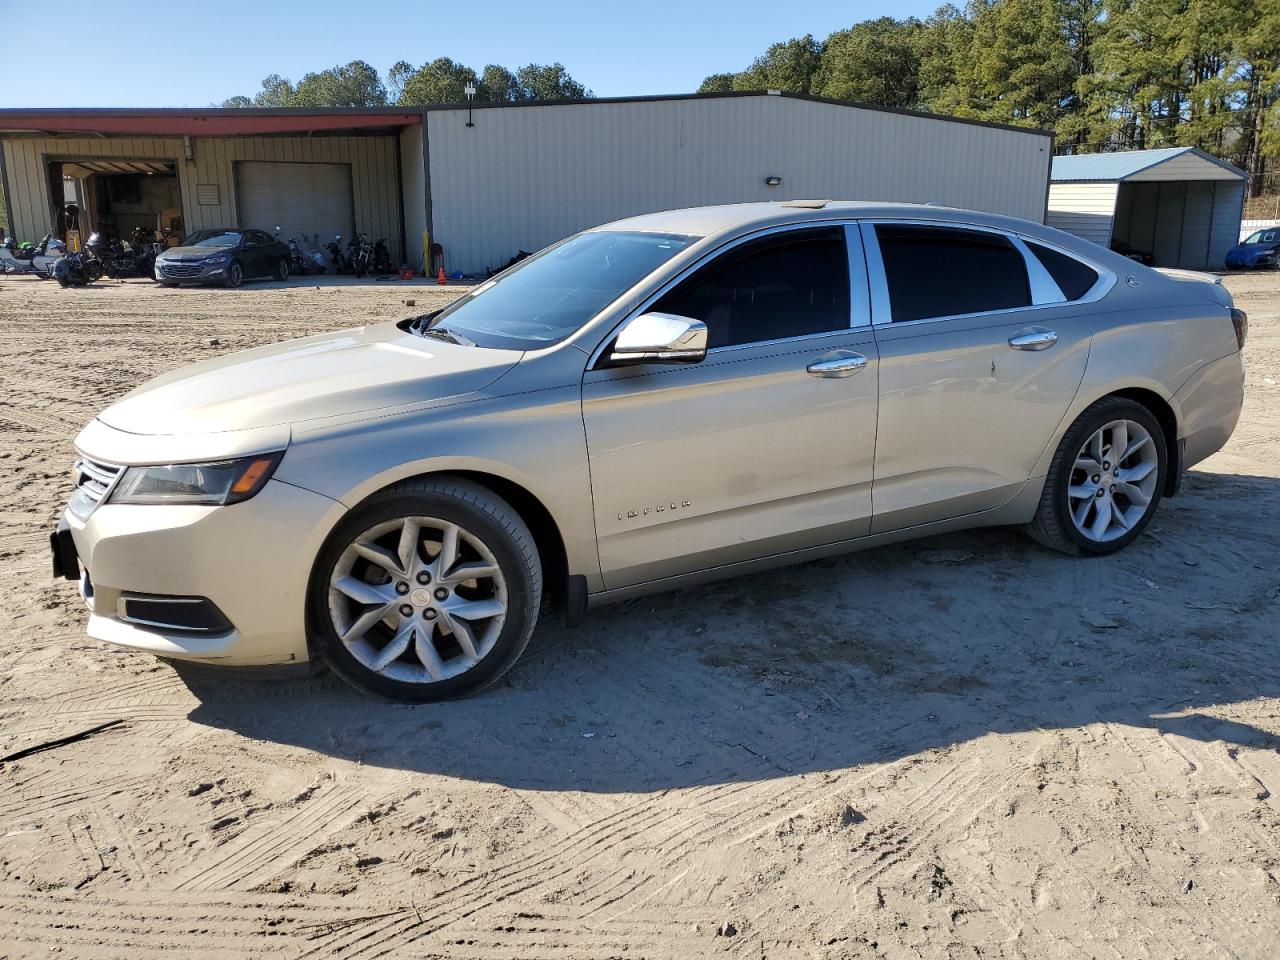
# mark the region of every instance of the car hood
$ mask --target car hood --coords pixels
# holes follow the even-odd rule
[[[194,261],[204,260],[222,253],[230,252],[229,248],[205,247],[193,247],[178,247],[170,248],[162,252],[157,259],[171,262]]]
[[[425,405],[479,391],[511,369],[522,358],[520,352],[456,345],[403,332],[390,323],[309,337],[240,352],[181,368],[142,385],[99,415],[100,422],[125,433],[178,435],[224,433],[419,404]]]

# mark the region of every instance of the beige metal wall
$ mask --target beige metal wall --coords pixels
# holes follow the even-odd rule
[[[394,261],[399,263],[402,209],[397,172],[398,140],[392,136],[254,137],[192,138],[194,160],[186,160],[182,138],[13,138],[3,141],[5,167],[14,210],[9,213],[14,233],[19,239],[37,239],[49,229],[50,212],[46,164],[49,159],[135,158],[168,160],[176,163],[186,229],[239,225],[270,229],[270,225],[238,223],[235,184],[235,163],[242,160],[350,163],[356,228],[375,239],[386,238]],[[198,203],[197,185],[210,184],[218,187],[218,203],[206,205]]]
[[[466,110],[435,110],[427,113],[433,238],[445,247],[447,269],[475,273],[503,263],[518,249],[534,250],[583,228],[631,215],[692,205],[799,198],[867,199],[929,202],[1002,213],[1042,222],[1052,149],[1048,135],[783,97],[765,96],[476,109],[469,129]],[[781,187],[766,187],[766,176],[781,176]]]
[[[424,269],[424,234],[427,229],[426,203],[425,164],[423,145],[423,128],[418,125],[404,128],[399,137],[399,143],[403,197],[403,213],[405,229],[406,251],[402,261],[418,270]]]
[[[1081,183],[1071,182],[1052,183],[1050,190],[1046,223],[1051,226],[1106,247],[1111,239],[1117,201],[1118,184],[1114,181]]]

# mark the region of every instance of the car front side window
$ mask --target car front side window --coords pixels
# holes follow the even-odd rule
[[[844,329],[850,326],[849,264],[843,227],[788,230],[744,243],[713,259],[660,298],[648,309],[701,320],[708,326],[708,345],[710,349],[804,336]]]

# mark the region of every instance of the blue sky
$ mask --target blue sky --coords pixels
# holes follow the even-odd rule
[[[692,92],[706,74],[742,69],[771,42],[810,33],[818,37],[872,16],[926,16],[939,0],[868,0],[864,2],[755,0],[706,0],[630,2],[574,0],[485,0],[451,4],[405,0],[296,0],[292,2],[240,0],[166,0],[127,7],[104,6],[100,0],[62,0],[55,4],[0,0],[0,25],[8,81],[0,98],[0,107],[149,106],[206,106],[235,94],[253,95],[265,75],[275,71],[296,80],[307,72],[362,58],[383,72],[400,58],[416,64],[445,55],[479,69],[491,62],[514,68],[529,62],[563,62],[573,76],[601,96]],[[84,52],[91,45],[99,47],[86,70]]]

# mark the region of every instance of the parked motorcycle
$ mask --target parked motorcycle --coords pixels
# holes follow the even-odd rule
[[[373,255],[373,272],[379,274],[388,274],[393,270],[388,246],[385,239],[380,239],[374,244]]]
[[[122,244],[119,240],[108,238],[96,232],[90,235],[86,248],[92,256],[101,261],[104,273],[114,279],[124,279],[138,277],[154,278],[154,266],[160,245],[155,243],[153,233],[140,227],[133,230],[129,244]]]
[[[309,259],[304,255],[300,242],[295,238],[290,238],[288,242],[288,247],[290,255],[291,267],[291,273],[295,276],[301,276],[306,275],[309,271]]]
[[[7,237],[0,245],[0,272],[11,274],[23,274],[34,275],[42,279],[48,279],[51,275],[50,271],[53,263],[65,253],[66,249],[65,243],[54,238],[52,232],[45,235],[39,244],[25,242],[15,245],[12,237]]]
[[[518,249],[515,255],[511,258],[501,267],[496,269],[492,268],[486,268],[486,277],[491,278],[514,265],[531,256],[530,252],[520,249]]]
[[[326,245],[329,263],[335,273],[340,274],[348,272],[349,264],[343,251],[341,234],[336,234],[334,240]]]
[[[71,286],[83,286],[101,279],[103,272],[103,267],[100,261],[87,253],[68,253],[53,263],[51,270],[53,278],[64,288]]]
[[[357,277],[365,277],[370,273],[373,263],[373,247],[369,241],[368,236],[362,233],[357,233],[348,243],[348,254],[347,258],[352,272]]]

